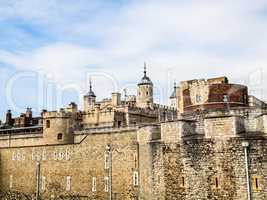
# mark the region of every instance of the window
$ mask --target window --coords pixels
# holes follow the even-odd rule
[[[106,153],[105,156],[105,169],[109,169],[109,154]]]
[[[247,94],[244,93],[243,96],[243,103],[245,103],[246,105],[247,101]]]
[[[181,185],[180,183],[181,187],[185,187],[185,177],[183,175],[181,178]]]
[[[96,177],[93,177],[92,180],[92,192],[96,192]]]
[[[138,186],[138,181],[139,183],[138,178],[138,173],[136,170],[133,174],[133,184],[134,186]]]
[[[134,166],[136,170],[138,166],[137,154],[134,154]]]
[[[149,92],[146,92],[147,96],[149,95]]]
[[[223,97],[223,101],[225,102],[229,102],[229,96],[226,94],[224,94]]]
[[[157,180],[158,184],[160,184],[161,180],[160,176],[158,174]]]
[[[42,154],[42,160],[46,160],[47,155],[46,157],[46,151],[47,150],[43,149]]]
[[[253,179],[253,189],[255,190],[259,190],[260,189],[259,186],[259,178],[254,176]]]
[[[215,177],[215,188],[218,189],[219,187],[219,181],[218,177]]]
[[[46,185],[46,177],[43,176],[41,180],[41,190],[44,191],[45,191]]]
[[[9,188],[12,189],[13,187],[13,175],[10,175],[9,180]]]
[[[16,159],[16,152],[13,152],[12,155],[12,160],[15,161]]]
[[[66,184],[66,191],[70,191],[71,189],[71,177],[69,176],[67,176],[66,181],[67,181]]]
[[[202,99],[201,95],[196,95],[196,102],[199,103],[203,100]]]
[[[63,136],[62,133],[59,133],[57,136],[58,141],[59,140],[62,140]]]
[[[46,128],[50,128],[50,120],[46,120]]]
[[[121,121],[118,121],[118,128],[120,128],[122,123]]]
[[[109,178],[107,177],[105,177],[104,182],[105,182],[105,186],[104,191],[107,192],[109,191]]]

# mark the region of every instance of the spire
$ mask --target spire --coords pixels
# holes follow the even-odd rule
[[[176,96],[176,89],[177,85],[176,87],[176,81],[174,81],[174,90],[171,95],[170,98],[175,98]]]
[[[147,70],[146,63],[145,61],[144,63],[144,77],[146,77]]]
[[[88,96],[95,97],[96,97],[92,89],[92,80],[90,76],[89,81],[89,89]]]
[[[147,75],[147,66],[145,61],[144,64],[144,74],[143,78],[142,78],[140,83],[138,85],[148,84],[152,85],[152,81],[150,79]]]
[[[89,81],[89,92],[93,91],[92,90],[92,81],[90,76]]]

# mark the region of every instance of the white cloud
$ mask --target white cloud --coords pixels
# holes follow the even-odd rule
[[[44,32],[49,33],[55,37],[58,41],[27,51],[11,53],[3,49],[0,53],[0,61],[13,66],[20,70],[29,70],[40,71],[53,74],[54,78],[61,83],[71,82],[80,85],[84,82],[84,76],[87,71],[105,72],[114,76],[116,80],[120,80],[121,87],[126,83],[133,83],[141,77],[143,61],[148,61],[149,73],[155,83],[159,83],[165,87],[174,80],[165,80],[171,68],[171,77],[178,81],[187,79],[226,75],[237,81],[244,79],[248,80],[251,72],[258,68],[262,69],[265,78],[267,61],[265,57],[267,43],[266,34],[267,21],[263,11],[266,6],[266,1],[251,1],[247,0],[227,1],[136,1],[116,7],[107,7],[100,3],[94,3],[88,6],[88,1],[80,1],[76,4],[63,4],[58,1],[38,1],[34,4],[30,1],[25,1],[13,1],[0,8],[4,12],[0,18],[7,20],[14,17],[14,11],[16,11],[16,17],[40,26]],[[97,84],[98,93],[108,94],[109,86]],[[265,79],[261,83],[266,84]],[[165,98],[169,95],[165,94]]]

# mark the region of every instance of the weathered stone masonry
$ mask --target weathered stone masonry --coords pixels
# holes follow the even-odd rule
[[[7,112],[6,123],[0,125],[0,199],[95,199],[102,200],[110,198],[110,193],[113,200],[202,200],[206,199],[219,200],[246,200],[248,195],[248,188],[246,176],[244,142],[248,142],[249,179],[252,199],[261,200],[267,199],[267,144],[267,107],[265,103],[252,96],[248,96],[247,87],[228,83],[228,79],[224,77],[206,80],[194,80],[182,82],[180,87],[175,87],[171,99],[171,107],[155,104],[153,100],[153,84],[144,70],[144,76],[138,85],[137,96],[130,95],[122,101],[120,93],[112,93],[112,98],[97,101],[90,82],[89,93],[84,96],[84,111],[79,111],[76,104],[72,103],[66,108],[50,112],[43,110],[41,117],[33,118],[30,109],[18,118],[12,118],[11,111]],[[112,149],[110,154],[107,149]]]

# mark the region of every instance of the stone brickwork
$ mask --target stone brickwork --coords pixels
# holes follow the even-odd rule
[[[113,151],[113,166],[112,170],[113,182],[113,192],[117,199],[129,199],[132,197],[137,196],[136,189],[133,185],[133,172],[135,169],[135,157],[137,153],[136,132],[131,130],[124,132],[104,133],[91,135],[84,139],[80,144],[74,145],[57,145],[29,147],[7,148],[0,149],[1,159],[0,180],[2,192],[7,190],[17,191],[29,195],[34,194],[36,190],[36,163],[40,160],[40,177],[45,177],[45,190],[41,190],[41,195],[47,198],[52,196],[69,195],[85,197],[96,197],[96,199],[107,199],[108,193],[104,191],[105,187],[104,182],[105,177],[108,177],[108,169],[105,169],[105,163],[106,145],[111,144]],[[71,177],[71,190],[66,192],[67,176]],[[96,176],[96,192],[92,192],[92,178]],[[12,176],[12,183],[10,182]],[[10,189],[10,183],[12,186]]]
[[[176,87],[176,93],[175,95],[178,109],[180,113],[196,111],[198,110],[225,109],[237,107],[244,107],[248,106],[248,91],[247,93],[248,88],[245,86],[237,84],[232,84],[228,83],[228,79],[225,77],[220,77],[218,78],[209,79],[207,80],[203,79],[184,81],[181,82],[179,87]],[[175,98],[172,97],[172,102],[175,102]]]
[[[166,144],[162,145],[163,151],[163,159],[165,171],[167,173],[164,174],[166,190],[166,195],[164,199],[201,199],[236,200],[247,199],[247,190],[243,148],[239,139],[222,140],[208,139],[204,139],[202,140],[198,140],[184,141],[179,144],[174,145]],[[250,158],[251,184],[254,176],[258,177],[259,183],[259,190],[252,190],[254,199],[259,199],[263,200],[267,198],[266,188],[267,184],[265,177],[267,162],[264,158],[266,155],[266,139],[252,140],[250,150]],[[216,177],[218,182],[216,187]],[[183,186],[182,180],[184,178],[184,184]]]
[[[250,145],[248,151],[250,181],[253,199],[262,200],[267,199],[267,182],[265,176],[267,172],[267,147],[266,116],[264,110],[243,110],[238,110],[211,112],[192,116],[190,120],[186,119],[144,125],[139,127],[95,129],[84,130],[74,132],[74,144],[37,145],[30,142],[29,138],[24,138],[25,142],[17,146],[0,148],[1,163],[0,168],[0,186],[2,193],[11,196],[34,197],[36,192],[36,163],[40,161],[40,195],[45,199],[53,198],[58,199],[107,199],[109,194],[105,189],[105,177],[108,177],[108,169],[105,168],[106,150],[107,145],[111,145],[113,165],[112,172],[113,199],[168,200],[176,199],[193,200],[197,199],[230,200],[247,199],[247,189],[244,148],[241,142],[248,141]],[[92,191],[94,176],[96,180],[96,192]],[[45,190],[42,189],[42,180],[45,176]],[[67,182],[69,178],[71,186],[69,192],[67,188]],[[136,182],[134,185],[134,174],[137,174]],[[28,141],[28,145],[20,146]]]
[[[113,93],[112,98],[97,102],[96,97],[91,87],[84,99],[85,111],[79,111],[73,102],[67,108],[52,112],[42,111],[42,122],[28,127],[13,127],[6,123],[0,129],[0,199],[36,199],[39,190],[39,200],[55,199],[100,200],[108,199],[111,193],[113,200],[200,200],[247,200],[246,158],[248,159],[248,172],[253,200],[267,200],[267,114],[267,109],[262,107],[260,102],[255,102],[251,108],[247,103],[247,87],[238,85],[230,85],[226,77],[204,80],[193,80],[182,83],[183,88],[176,88],[183,97],[172,95],[177,101],[177,105],[194,112],[180,112],[177,117],[177,109],[153,103],[153,83],[146,75],[145,69],[144,76],[138,85],[139,99],[133,98],[122,100],[120,93]],[[228,106],[222,99],[226,98],[240,106]],[[245,154],[244,141],[249,144],[247,158]],[[203,109],[188,109],[196,104]],[[12,116],[8,113],[8,121],[12,121]],[[229,96],[225,96],[225,92],[229,92]],[[209,104],[208,108],[203,104]]]

